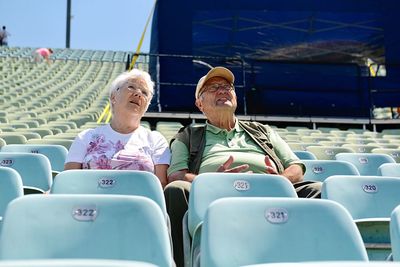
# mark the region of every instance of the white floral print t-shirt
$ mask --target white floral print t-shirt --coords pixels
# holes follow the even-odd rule
[[[70,148],[67,157],[66,162],[77,162],[82,163],[84,169],[105,169],[138,170],[148,171],[154,173],[154,165],[163,164],[170,164],[170,152],[168,144],[165,138],[158,132],[149,130],[141,126],[133,132],[129,134],[121,134],[113,130],[109,124],[92,129],[87,129],[78,134]]]

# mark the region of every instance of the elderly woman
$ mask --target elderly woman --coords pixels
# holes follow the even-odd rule
[[[74,169],[103,169],[140,170],[152,172],[158,177],[163,187],[167,184],[167,180],[166,171],[170,162],[170,153],[167,141],[159,132],[151,131],[141,126],[140,122],[150,103],[153,93],[154,84],[151,79],[148,73],[134,68],[132,71],[122,73],[115,79],[111,85],[109,94],[112,112],[112,120],[109,124],[92,129],[85,130],[78,134],[70,148],[65,165],[65,170]]]

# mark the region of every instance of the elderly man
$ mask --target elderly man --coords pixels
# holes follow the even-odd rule
[[[269,127],[260,123],[241,121],[236,118],[235,113],[237,106],[237,98],[234,86],[234,76],[231,71],[223,67],[215,67],[199,80],[195,91],[196,105],[207,118],[206,127],[186,127],[177,134],[171,144],[172,157],[170,166],[168,170],[168,179],[170,183],[165,190],[165,195],[168,209],[171,220],[176,265],[181,266],[182,248],[182,218],[187,209],[187,201],[191,183],[199,173],[210,172],[239,172],[250,171],[258,173],[281,174],[291,181],[299,197],[320,198],[321,183],[308,181],[304,183],[303,178],[305,167],[281,137]]]

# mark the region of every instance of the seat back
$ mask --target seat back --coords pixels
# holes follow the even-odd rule
[[[41,154],[32,153],[14,152],[0,152],[0,166],[9,167],[17,171],[21,176],[24,187],[30,187],[39,188],[40,190],[47,191],[49,190],[52,183],[52,177],[51,166],[50,162],[47,157]]]
[[[398,147],[397,149],[391,148],[376,148],[372,150],[372,153],[377,153],[386,154],[392,157],[396,162],[396,163],[400,163],[400,150]]]
[[[307,151],[300,151],[296,150],[292,152],[294,152],[294,153],[299,159],[304,160],[315,160],[317,159],[315,155],[311,152]]]
[[[11,145],[7,145],[1,148],[1,152],[17,152],[36,153],[43,154],[49,159],[51,164],[52,170],[60,172],[64,170],[64,165],[68,151],[64,146],[59,145],[43,144],[39,145],[39,144],[35,145],[31,144],[13,144]]]
[[[354,165],[350,163],[345,161],[333,160],[302,160],[306,167],[306,171],[304,175],[304,180],[310,180],[319,181],[323,182],[327,177],[334,175],[360,175],[357,169]]]
[[[400,204],[400,179],[393,177],[371,176],[358,176],[337,175],[327,178],[322,186],[321,197],[327,199],[335,201],[343,205],[350,213],[355,220],[369,218],[388,218],[395,207]]]
[[[157,203],[160,207],[162,211],[166,214],[166,205],[161,184],[158,178],[152,173],[143,171],[129,170],[103,170],[98,169],[94,170],[69,170],[59,173],[54,179],[50,192],[52,194],[111,194],[134,195],[148,197]]]
[[[395,163],[395,160],[390,156],[385,154],[363,153],[340,153],[335,156],[336,160],[346,161],[352,163],[358,170],[361,175],[369,175],[371,176],[378,175],[378,170],[379,166],[385,163]]]
[[[400,261],[400,205],[395,208],[391,214],[390,227],[390,234],[392,250],[393,260],[396,261]]]
[[[356,223],[364,241],[370,260],[385,260],[389,255],[391,250],[389,228],[389,218],[392,211],[396,206],[400,204],[400,179],[393,177],[371,176],[361,176],[357,177],[351,176],[332,176],[325,180],[322,189],[322,198],[333,200],[343,205],[349,211]]]
[[[40,260],[34,259],[36,260],[10,260],[0,261],[0,267],[156,267],[156,265],[150,263],[144,262],[135,261],[117,260],[87,259],[44,259]]]
[[[378,175],[385,176],[400,177],[400,163],[383,163],[378,169]]]
[[[26,142],[29,144],[52,144],[61,145],[65,147],[67,149],[69,149],[72,144],[73,140],[63,139],[31,139]]]
[[[349,213],[340,205],[332,201],[317,199],[269,198],[223,198],[212,203],[208,209],[203,224],[200,261],[201,266],[214,267],[240,266],[261,263],[285,262],[350,260],[367,261],[368,259],[361,237]]]
[[[0,256],[1,260],[32,259],[97,259],[130,260],[142,261],[152,263],[158,266],[172,266],[172,258],[167,226],[164,222],[164,217],[158,205],[148,198],[137,196],[107,195],[80,195],[30,195],[19,198],[11,202],[7,208],[3,224],[3,230],[0,239]]]
[[[8,144],[23,144],[27,143],[27,139],[24,135],[17,133],[0,133],[0,138],[1,138]]]
[[[334,160],[336,154],[346,152],[355,152],[350,148],[343,147],[327,146],[308,146],[306,150],[311,152],[312,153],[320,160]]]
[[[14,199],[19,197],[23,195],[23,186],[21,177],[18,172],[13,169],[6,167],[0,167],[0,216],[3,217],[6,208],[9,202],[10,202]]]
[[[220,198],[229,197],[298,197],[292,185],[287,178],[278,175],[239,173],[204,173],[199,175],[198,175],[192,184],[189,197],[188,218],[188,226],[190,234],[193,235],[195,228],[202,222],[208,206],[215,200]]]
[[[6,145],[6,143],[4,139],[0,138],[0,148],[1,148]]]

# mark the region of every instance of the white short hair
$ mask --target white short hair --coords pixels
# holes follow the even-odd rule
[[[147,100],[147,104],[146,111],[147,111],[154,93],[154,83],[151,79],[151,77],[148,72],[146,72],[142,70],[136,69],[132,69],[132,70],[124,72],[118,76],[117,77],[111,84],[109,90],[109,97],[111,101],[111,96],[121,87],[127,82],[131,80],[139,79],[144,81],[149,92],[149,97]],[[112,104],[111,106],[110,105],[112,111]]]
[[[154,93],[154,83],[151,79],[151,76],[146,72],[142,70],[136,69],[131,69],[133,70],[124,72],[117,77],[112,83],[109,89],[109,97],[111,97],[113,93],[114,93],[125,83],[130,80],[135,79],[140,79],[144,81],[151,96],[149,99],[149,103]]]

